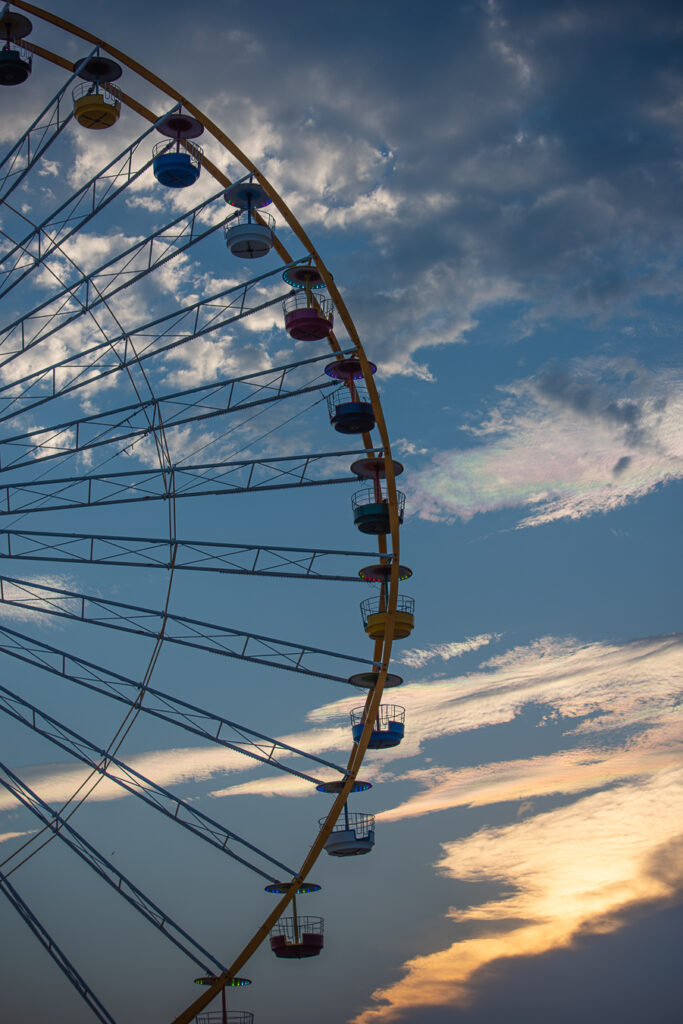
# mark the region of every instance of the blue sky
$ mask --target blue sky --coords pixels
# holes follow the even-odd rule
[[[402,588],[417,599],[416,632],[394,647],[394,668],[406,681],[385,699],[406,707],[406,739],[396,750],[369,754],[362,773],[374,784],[351,808],[377,814],[377,842],[371,856],[339,861],[324,854],[313,873],[324,889],[300,909],[326,919],[326,949],[316,961],[277,962],[265,944],[245,971],[254,986],[231,997],[232,1008],[253,1010],[256,1021],[368,1024],[569,1020],[674,1021],[680,1000],[680,821],[680,504],[683,467],[680,332],[682,19],[674,4],[497,2],[332,4],[259,5],[258,13],[234,3],[88,5],[66,0],[58,12],[100,35],[169,81],[218,123],[267,175],[304,225],[333,272],[372,361],[408,502],[400,558],[415,574]],[[54,841],[10,878],[118,1021],[168,1021],[194,998],[196,969]],[[224,963],[230,962],[273,905],[261,881],[103,782],[73,820],[82,833]],[[126,762],[291,865],[298,866],[328,805],[311,787],[140,715],[121,750]],[[152,685],[341,764],[352,744],[347,714],[364,696],[335,681],[294,676],[166,643]],[[170,611],[369,659],[358,607],[364,585],[177,573]],[[138,679],[151,654],[149,641],[44,615],[43,585],[156,608],[165,601],[166,575],[145,569],[3,561],[3,573],[30,581],[20,597],[6,586],[1,624]],[[246,266],[231,258],[217,232],[89,320],[78,320],[2,372],[2,384],[80,350],[101,333],[129,330],[258,273],[275,272],[256,292],[264,303],[279,294],[276,254]],[[178,535],[192,538],[372,551],[353,527],[349,485],[177,501]],[[148,171],[36,274],[1,300],[3,325],[51,295],[70,258],[87,269],[219,190],[207,173],[191,190],[163,191]],[[193,462],[356,448],[333,435],[317,394],[251,418],[213,419],[168,431],[172,459]],[[287,338],[277,304],[146,364],[158,395],[325,353]],[[23,231],[21,215],[37,220],[142,132],[142,122],[126,111],[115,129],[95,134],[69,127],[0,218],[5,233]],[[1,928],[11,939],[1,967],[7,1013],[76,1024],[94,1019],[4,900]],[[109,703],[6,656],[2,683],[104,745],[123,714]],[[2,723],[3,760],[55,808],[78,786],[82,769],[51,745],[8,720]],[[169,532],[164,505],[153,502],[21,517],[2,526],[162,537]],[[3,425],[3,434],[33,430],[131,402],[132,386],[120,374]],[[4,92],[0,136],[4,150],[64,82],[63,73],[37,60],[27,84]],[[37,823],[0,789],[0,858],[7,873]],[[35,20],[32,40],[77,59],[85,48]],[[151,468],[156,456],[148,437],[111,461],[114,468]],[[121,85],[160,114],[171,104],[127,71]],[[201,139],[207,155],[233,179],[243,173],[212,140]],[[67,463],[79,475],[104,465],[109,449]],[[201,214],[207,228],[226,214],[220,201]],[[286,225],[277,225],[295,258],[303,254]],[[70,471],[58,458],[46,470],[48,479]]]

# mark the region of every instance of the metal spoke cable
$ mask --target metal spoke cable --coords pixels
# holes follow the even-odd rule
[[[0,762],[0,783],[56,836],[60,839],[104,881],[132,906],[161,933],[207,974],[226,969],[221,963],[134,884],[57,812],[47,804],[9,768]],[[18,869],[18,865],[4,875],[5,879]]]
[[[57,746],[95,771],[231,858],[263,877],[273,881],[278,880],[227,846],[231,842],[236,843],[292,876],[292,869],[168,790],[154,782],[117,757],[102,748],[0,684],[0,710]]]
[[[115,1020],[109,1013],[64,953],[30,909],[26,903],[4,875],[0,871],[0,889],[14,908],[20,915],[36,937],[41,943],[57,965],[102,1024],[116,1024]]]

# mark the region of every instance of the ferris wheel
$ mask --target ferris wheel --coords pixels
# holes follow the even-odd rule
[[[324,919],[306,911],[321,887],[310,873],[321,853],[346,858],[372,852],[376,822],[357,796],[372,786],[358,775],[367,749],[394,748],[404,738],[404,708],[381,702],[384,690],[403,681],[389,669],[393,642],[412,633],[415,603],[398,588],[412,572],[398,562],[404,508],[375,374],[334,279],[307,234],[270,182],[219,126],[167,83],[95,35],[31,4],[18,1],[0,11],[0,85],[29,91],[40,71],[59,69],[59,88],[0,158],[0,648],[6,669],[0,687],[4,751],[15,767],[0,762],[0,794],[35,823],[0,850],[0,889],[100,1021],[114,1021],[62,941],[43,921],[21,879],[59,846],[75,857],[189,960],[188,974],[202,989],[173,1020],[251,1024],[250,1012],[226,1010],[226,989],[250,984],[241,972],[264,941],[278,960],[314,958],[324,949]],[[85,811],[119,795],[141,821],[162,818],[170,849],[176,834],[224,859],[233,884],[271,893],[272,911],[247,923],[226,949],[213,954],[87,833]],[[284,855],[273,835],[269,845],[204,810],[207,802],[185,795],[179,749],[216,750],[234,772],[253,766],[321,793],[328,810]],[[307,707],[357,693],[342,757],[334,736],[308,750],[290,739]],[[75,61],[39,44],[33,18],[83,47]],[[38,763],[62,765],[60,784],[32,783]],[[34,768],[30,780],[14,770],[29,750]],[[153,87],[162,106],[152,110],[128,88],[146,97]],[[148,772],[135,748],[156,749]],[[358,602],[364,583],[375,593]],[[205,1010],[218,997],[221,1010]]]

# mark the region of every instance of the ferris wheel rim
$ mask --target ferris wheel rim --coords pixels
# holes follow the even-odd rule
[[[73,36],[81,38],[101,48],[136,74],[182,105],[213,137],[217,142],[254,175],[316,265],[357,353],[375,417],[384,461],[391,540],[391,561],[384,640],[375,640],[374,664],[377,668],[374,684],[369,690],[365,707],[366,719],[362,734],[353,746],[348,760],[346,780],[330,809],[325,824],[311,846],[298,872],[292,879],[287,891],[229,968],[215,979],[197,999],[173,1020],[173,1024],[187,1024],[225,988],[247,962],[294,897],[321,853],[352,789],[368,746],[388,675],[398,600],[399,564],[399,516],[394,467],[388,431],[373,374],[376,368],[368,359],[352,318],[332,276],[318,251],[297,219],[271,183],[225,132],[190,101],[162,79],[117,48],[76,25],[24,0],[14,0],[14,5]],[[27,45],[31,52],[73,73],[78,65],[33,43]],[[152,123],[159,119],[156,115],[137,100],[121,91],[121,102]],[[222,185],[227,188],[232,182],[205,157],[203,167]],[[293,260],[276,235],[273,246],[286,263]],[[387,556],[386,538],[380,535],[378,542],[379,556]],[[333,354],[340,353],[340,346],[332,333],[328,340]],[[363,436],[367,448],[372,448],[368,434]],[[170,601],[172,576],[167,594]]]

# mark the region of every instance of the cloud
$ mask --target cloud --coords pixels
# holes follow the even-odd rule
[[[569,369],[547,368],[535,377],[519,380],[501,389],[504,397],[479,424],[466,427],[481,443],[433,455],[430,464],[413,474],[405,488],[410,498],[409,508],[422,518],[434,520],[468,519],[478,513],[513,507],[529,509],[518,525],[533,526],[564,518],[574,519],[618,508],[645,495],[661,484],[683,476],[683,375],[670,367],[649,371],[631,360],[594,359],[572,364]]]
[[[620,645],[545,638],[490,659],[470,674],[403,685],[395,697],[406,710],[406,733],[400,747],[366,755],[375,781],[414,783],[421,792],[380,814],[387,820],[397,820],[454,807],[563,792],[576,792],[641,773],[643,764],[656,767],[669,762],[678,720],[676,706],[681,690],[680,656],[683,636],[646,639]],[[390,767],[391,762],[415,756],[433,740],[511,723],[530,705],[544,708],[542,723],[563,722],[568,748],[548,760],[530,759],[455,770],[444,766],[410,767],[397,774]],[[313,709],[307,717],[313,728],[309,739],[317,744],[316,729],[345,718],[360,701],[356,695]],[[290,782],[282,789],[276,776],[268,776],[233,791],[242,793],[275,791],[290,795]],[[641,737],[627,745],[622,736],[630,729],[638,729]],[[298,745],[308,748],[308,739],[303,734]],[[579,750],[575,737],[585,737]]]
[[[404,965],[404,978],[372,994],[375,1005],[354,1017],[354,1024],[405,1019],[416,1008],[466,1006],[476,998],[478,972],[512,957],[532,956],[567,947],[582,934],[611,932],[627,922],[634,910],[644,905],[665,905],[675,901],[683,890],[682,859],[671,856],[676,846],[682,851],[681,821],[683,806],[683,771],[677,766],[640,782],[593,794],[564,807],[501,828],[483,829],[464,839],[445,844],[437,869],[444,876],[470,882],[492,881],[500,885],[501,895],[485,902],[451,909],[448,915],[454,923],[469,924],[470,935],[431,955],[414,957]]]
[[[18,832],[12,832],[0,833],[0,843],[2,843],[13,839],[26,837],[26,836],[34,834],[35,830],[28,830],[30,831]]]
[[[445,661],[455,658],[476,650],[491,643],[494,639],[499,639],[499,634],[481,634],[475,637],[467,638],[463,641],[456,641],[439,644],[434,644],[424,649],[417,648],[404,651],[397,661],[412,668],[421,668],[431,660],[437,657]]]
[[[17,582],[11,582],[2,577],[0,596],[0,607],[2,611],[2,618],[19,621],[37,622],[36,615],[42,611],[52,610],[78,616],[80,605],[78,598],[45,591],[42,587],[51,587],[72,591],[76,590],[78,586],[74,579],[65,574],[37,575],[30,574]],[[52,615],[48,615],[40,619],[41,628],[58,628],[60,619]],[[17,604],[7,604],[11,601]]]
[[[612,931],[627,924],[636,910],[677,902],[683,890],[680,853],[683,849],[683,770],[680,766],[681,636],[617,645],[546,641],[511,651],[489,661],[482,670],[450,684],[462,690],[462,728],[482,728],[500,722],[528,699],[546,710],[541,723],[556,721],[564,724],[564,748],[545,755],[454,768],[444,765],[410,769],[394,779],[415,784],[419,791],[377,817],[381,824],[456,808],[508,803],[519,807],[510,824],[494,828],[484,827],[460,839],[442,844],[443,854],[435,867],[438,872],[459,882],[487,883],[487,894],[447,910],[457,935],[447,948],[405,961],[401,980],[373,992],[371,1005],[356,1016],[354,1024],[407,1019],[427,1007],[464,1008],[476,1000],[482,969],[489,980],[496,965],[512,957],[533,956],[568,947],[584,934]],[[446,731],[457,729],[455,697],[450,708],[442,689],[439,711]],[[534,799],[560,796],[566,805],[534,814]]]

